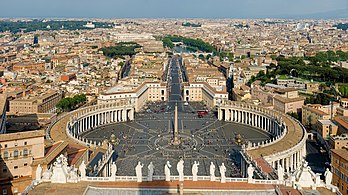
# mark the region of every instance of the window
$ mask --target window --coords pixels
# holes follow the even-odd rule
[[[18,166],[14,166],[14,169],[18,169]]]
[[[6,167],[5,169],[4,167],[2,171],[4,172],[2,173],[4,173],[8,172],[7,171]]]
[[[23,156],[28,156],[28,149],[26,147],[23,151]]]
[[[15,150],[14,153],[14,158],[17,158],[18,156],[18,150]]]
[[[24,142],[24,145],[27,145],[27,142]]]
[[[4,153],[4,158],[5,160],[8,159],[8,152],[6,150]]]
[[[24,163],[24,166],[27,166],[27,163]]]
[[[7,189],[3,189],[3,195],[7,195]]]
[[[5,144],[4,147],[7,148],[7,144]]]

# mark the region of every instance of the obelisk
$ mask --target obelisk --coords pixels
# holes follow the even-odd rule
[[[180,144],[180,141],[178,135],[179,131],[178,133],[178,112],[177,103],[175,106],[174,122],[174,135],[173,144],[176,145]]]

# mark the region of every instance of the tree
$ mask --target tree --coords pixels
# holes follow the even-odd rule
[[[76,108],[76,106],[87,101],[86,95],[84,94],[78,94],[80,95],[75,95],[73,98],[69,97],[61,99],[57,104],[56,107],[61,110],[64,111],[69,111]]]

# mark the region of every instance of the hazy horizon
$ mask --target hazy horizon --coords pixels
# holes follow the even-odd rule
[[[173,18],[171,19],[180,18],[234,18],[238,19],[251,18],[302,18],[314,18],[318,17],[327,18],[347,17],[348,14],[343,11],[348,8],[348,0],[265,0],[261,1],[253,0],[245,0],[241,2],[237,2],[230,0],[217,0],[213,1],[203,0],[178,0],[174,1],[166,0],[130,0],[126,1],[114,0],[102,0],[98,1],[90,0],[33,0],[29,1],[13,0],[0,3],[4,9],[0,13],[0,18]]]

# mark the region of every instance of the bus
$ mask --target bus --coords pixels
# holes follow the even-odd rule
[[[197,113],[199,118],[202,118],[203,116],[208,114],[209,113],[208,110],[198,110]]]

